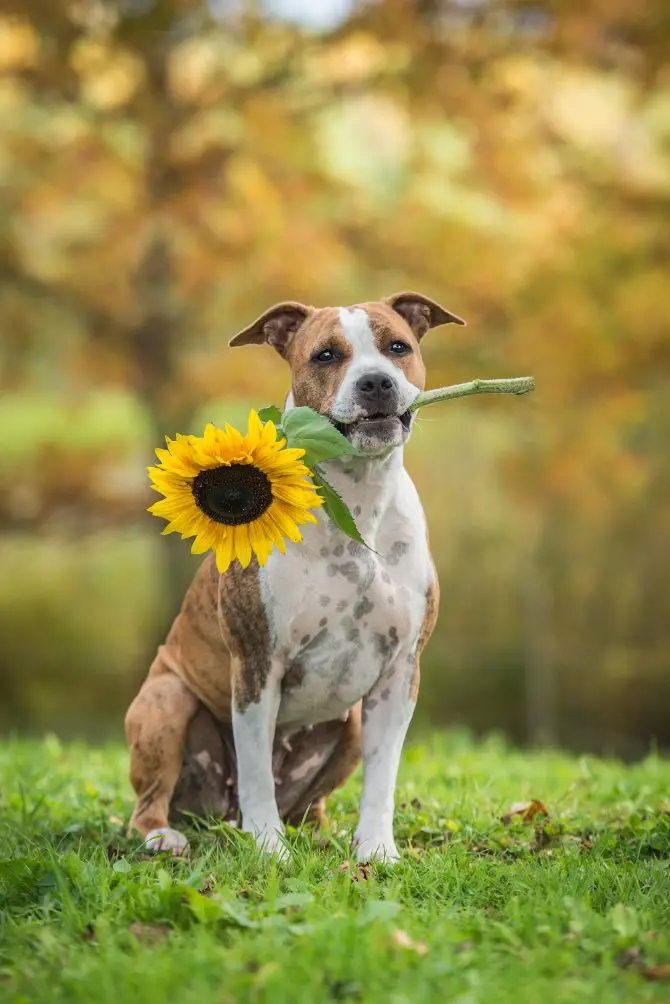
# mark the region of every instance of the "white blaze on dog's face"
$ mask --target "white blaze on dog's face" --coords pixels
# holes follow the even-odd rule
[[[431,327],[451,322],[463,324],[462,320],[422,294],[400,293],[381,301],[346,307],[317,309],[293,302],[278,304],[230,341],[232,345],[268,342],[287,360],[292,370],[292,392],[294,404],[307,406],[329,417],[358,450],[372,456],[383,454],[407,441],[413,417],[408,409],[425,384],[425,372],[419,341]]]

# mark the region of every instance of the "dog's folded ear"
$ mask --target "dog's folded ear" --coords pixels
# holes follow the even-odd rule
[[[268,344],[275,348],[283,357],[294,335],[304,322],[313,313],[314,308],[295,301],[286,301],[277,304],[267,310],[249,326],[235,335],[228,344],[232,347],[250,344]]]
[[[395,294],[386,298],[384,302],[388,303],[396,312],[402,316],[412,330],[417,339],[421,339],[426,332],[431,328],[449,323],[455,323],[464,326],[466,322],[462,318],[448,311],[435,301],[424,295],[416,292],[407,291]]]

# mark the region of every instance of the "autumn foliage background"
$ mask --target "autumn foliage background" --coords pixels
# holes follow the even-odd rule
[[[636,756],[654,742],[670,747],[669,489],[670,347],[667,301],[670,235],[670,21],[664,0],[494,1],[490,0],[243,4],[214,0],[6,0],[0,19],[0,726],[3,730],[114,733],[198,561],[144,512],[150,498],[145,468],[166,433],[200,430],[205,419],[241,421],[249,406],[282,402],[288,374],[270,349],[226,350],[227,339],[271,303],[289,297],[318,305],[352,303],[408,288],[421,289],[470,322],[436,331],[424,341],[430,384],[535,373],[538,388],[532,398],[472,398],[426,410],[407,450],[407,461],[424,499],[442,585],[441,621],[425,659],[419,723],[503,730],[517,741],[545,741]]]

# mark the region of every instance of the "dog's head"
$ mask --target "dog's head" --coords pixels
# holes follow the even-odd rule
[[[413,417],[408,408],[425,385],[425,368],[421,357],[420,340],[430,328],[447,323],[465,324],[463,320],[421,293],[403,292],[380,301],[339,308],[314,308],[291,300],[273,306],[231,340],[230,346],[268,343],[289,363],[292,373],[292,390],[295,406],[307,406],[328,417],[359,451],[375,457],[407,441]]]

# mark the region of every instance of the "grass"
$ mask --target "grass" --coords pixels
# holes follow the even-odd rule
[[[400,866],[357,870],[347,854],[360,784],[358,776],[330,804],[333,834],[321,843],[302,831],[289,834],[293,860],[286,867],[260,857],[246,837],[215,824],[192,833],[193,855],[189,860],[147,859],[123,831],[131,807],[124,748],[11,741],[0,746],[0,1001],[117,1004],[272,1002],[366,1001],[393,1004],[507,1002],[668,1001],[668,984],[651,980],[655,967],[670,962],[670,764],[653,756],[636,766],[554,753],[522,754],[493,739],[479,746],[456,734],[411,746],[404,755],[398,795],[397,836],[405,852]],[[551,818],[500,820],[513,802],[541,798]]]

